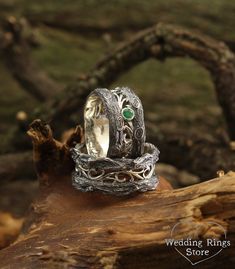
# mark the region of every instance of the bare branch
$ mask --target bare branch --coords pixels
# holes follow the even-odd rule
[[[184,29],[160,23],[155,26],[137,34],[134,38],[120,46],[111,54],[98,63],[94,69],[88,74],[78,81],[67,87],[66,92],[66,96],[64,93],[48,108],[43,113],[47,119],[52,119],[54,124],[59,126],[61,119],[67,119],[73,113],[82,107],[85,98],[90,91],[97,87],[107,87],[116,80],[119,76],[139,63],[151,58],[155,58],[162,61],[168,57],[190,57],[198,62],[210,72],[214,83],[218,99],[224,113],[231,139],[235,139],[235,58],[233,54],[226,45],[221,42],[213,40],[201,34],[188,31]]]
[[[22,86],[22,88],[28,92],[40,101],[45,101],[50,99],[58,94],[63,89],[62,85],[48,77],[48,75],[43,71],[40,68],[32,58],[30,51],[30,46],[36,45],[35,35],[25,19],[22,19],[18,21],[13,17],[10,17],[5,23],[2,31],[0,31],[0,47],[2,51],[2,56],[9,70],[13,76]]]

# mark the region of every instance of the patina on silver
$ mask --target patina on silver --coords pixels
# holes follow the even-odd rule
[[[103,158],[95,158],[94,156],[87,154],[81,152],[81,143],[72,149],[72,157],[75,162],[75,170],[72,176],[73,185],[75,188],[84,192],[93,191],[100,191],[104,193],[121,196],[130,194],[136,192],[136,191],[143,192],[156,189],[159,181],[155,173],[155,164],[159,158],[159,151],[153,144],[145,143],[144,148],[144,154],[140,157],[134,159],[124,158],[120,158],[112,159],[107,157]]]
[[[93,191],[100,191],[104,193],[121,196],[130,194],[138,191],[143,192],[156,189],[158,183],[158,179],[155,173],[155,164],[158,160],[159,156],[159,150],[153,145],[149,143],[145,143],[145,134],[144,115],[142,105],[140,99],[136,96],[132,90],[126,87],[118,87],[112,90],[104,89],[97,89],[90,94],[87,99],[84,111],[85,133],[85,144],[79,144],[71,150],[73,159],[75,162],[75,170],[72,176],[73,187],[84,192]],[[86,145],[87,152],[83,151]]]
[[[110,91],[107,89],[96,89],[88,96],[84,111],[85,133],[85,138],[88,154],[96,158],[101,157],[120,158],[124,157],[129,158],[135,158],[142,155],[144,150],[145,136],[145,130],[143,108],[140,100],[131,89],[124,87],[118,87]]]

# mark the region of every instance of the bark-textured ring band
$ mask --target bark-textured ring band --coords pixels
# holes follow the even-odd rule
[[[144,116],[142,104],[140,100],[130,88],[124,87],[118,87],[113,90],[103,89],[95,89],[88,97],[85,105],[84,112],[85,140],[88,154],[96,158],[101,157],[122,158],[120,157],[133,158],[141,156],[144,150],[145,137],[146,137],[145,133]]]
[[[159,181],[155,173],[155,164],[158,160],[159,156],[159,151],[153,144],[145,143],[144,148],[144,153],[142,156],[135,159],[121,158],[113,159],[105,157],[106,158],[96,158],[88,154],[82,153],[79,148],[81,144],[71,150],[72,152],[72,157],[75,162],[75,170],[72,175],[73,186],[77,189],[84,192],[93,191],[99,191],[110,194],[119,196],[123,195],[127,195],[136,191],[143,192],[156,189]]]

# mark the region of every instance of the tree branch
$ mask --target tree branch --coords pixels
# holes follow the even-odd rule
[[[67,87],[66,91],[48,108],[45,109],[43,115],[48,119],[53,119],[53,125],[59,126],[62,119],[66,119],[77,110],[77,108],[82,107],[84,99],[91,90],[97,87],[108,87],[112,83],[123,73],[132,68],[139,63],[151,58],[155,58],[162,61],[168,57],[184,57],[188,56],[197,61],[210,72],[214,83],[218,99],[224,113],[231,139],[235,139],[235,57],[228,47],[221,42],[209,38],[201,34],[191,32],[184,29],[160,23],[155,26],[137,34],[134,38],[120,46],[115,51],[98,63],[94,69],[88,74],[78,81]]]
[[[69,118],[76,110],[77,114],[76,120],[79,120],[85,97],[94,88],[103,86],[108,87],[120,74],[125,72],[138,63],[152,57],[162,60],[167,57],[180,56],[189,56],[198,61],[211,72],[217,91],[218,97],[225,113],[230,132],[230,135],[233,140],[233,127],[235,120],[233,120],[235,111],[234,106],[235,95],[234,68],[234,56],[226,46],[217,41],[212,40],[202,35],[189,32],[180,28],[162,24],[158,25],[139,34],[133,39],[124,44],[111,54],[98,63],[94,69],[88,75],[71,85],[62,93],[60,97],[49,106],[44,107],[41,112],[46,119],[52,120],[53,126],[57,126],[56,130],[61,130],[70,123]],[[196,137],[186,132],[172,131],[162,129],[160,132],[155,132],[154,128],[150,128],[148,134],[152,141],[160,146],[161,152],[161,161],[173,164],[179,168],[183,168],[200,176],[205,180],[214,176],[217,170],[221,169],[228,171],[235,168],[235,153],[230,149],[229,144],[224,142],[218,137],[208,141],[204,137]],[[205,167],[205,158],[210,165]],[[178,159],[176,156],[182,156]],[[181,152],[185,152],[184,156]]]
[[[2,51],[2,56],[5,62],[8,69],[15,79],[19,82],[23,89],[32,95],[40,101],[45,101],[50,99],[55,96],[62,91],[63,87],[62,85],[48,77],[46,73],[40,69],[36,63],[32,58],[30,54],[30,46],[35,45],[36,43],[35,36],[32,30],[25,19],[22,19],[18,21],[13,17],[10,17],[3,26],[3,30],[0,33],[0,47]]]

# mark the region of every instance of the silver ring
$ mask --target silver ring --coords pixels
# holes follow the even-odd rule
[[[135,158],[142,155],[144,150],[144,145],[146,136],[145,133],[144,116],[142,104],[139,98],[134,93],[132,90],[126,87],[119,87],[110,91],[106,89],[96,89],[88,96],[84,110],[85,140],[88,154],[96,158],[101,157],[119,158],[123,157],[130,158]]]
[[[113,159],[109,158],[97,158],[88,154],[81,153],[81,144],[71,150],[73,159],[75,162],[75,170],[72,175],[72,181],[75,188],[84,192],[93,191],[97,190],[106,193],[120,196],[123,195],[127,195],[137,191],[143,192],[156,189],[159,181],[155,173],[155,164],[159,158],[159,151],[153,144],[145,143],[144,148],[144,154],[140,157],[134,159],[122,158]]]

